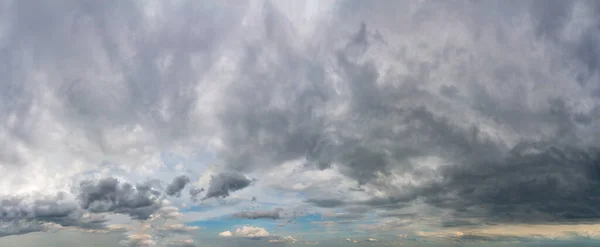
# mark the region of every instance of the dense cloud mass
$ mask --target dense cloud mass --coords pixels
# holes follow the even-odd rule
[[[147,219],[156,211],[161,207],[159,199],[160,192],[146,186],[134,186],[128,183],[121,183],[118,179],[112,178],[106,178],[96,181],[84,181],[81,183],[79,196],[81,201],[81,207],[86,210],[96,213],[108,212],[112,212],[130,215],[133,219]]]
[[[205,199],[222,197],[223,198],[229,196],[231,192],[237,191],[242,189],[251,185],[252,181],[241,174],[232,172],[225,173],[221,173],[211,176],[210,185],[206,193]]]
[[[189,177],[185,175],[180,175],[172,180],[172,181],[166,188],[166,194],[170,196],[175,196],[179,197],[181,194],[181,192],[190,181]]]
[[[63,0],[49,2],[0,0],[0,215],[0,236],[42,231],[56,225],[96,229],[106,222],[99,214],[124,214],[142,222],[164,208],[163,200],[168,197],[200,205],[209,199],[222,199],[255,188],[276,190],[277,194],[302,197],[292,202],[325,210],[341,210],[330,218],[350,220],[364,219],[366,214],[375,213],[391,227],[406,227],[422,216],[441,217],[438,227],[504,223],[570,223],[594,221],[600,218],[600,130],[600,2],[591,0],[455,1],[424,0],[386,1],[343,0],[294,2],[280,1],[164,1],[112,0],[104,2]],[[193,182],[187,174],[176,177],[163,189],[151,184],[134,184],[115,178],[112,168],[135,178],[160,176],[161,171],[204,171],[207,179]],[[233,217],[279,219],[279,212],[253,210],[235,213]],[[203,161],[167,163],[167,152]],[[281,179],[276,176],[295,161],[303,164]],[[152,236],[140,235],[131,244],[151,244]],[[333,180],[333,173],[344,179],[324,185],[317,181]],[[103,174],[99,180],[86,177],[93,170]],[[56,195],[56,191],[67,191],[70,185],[74,195]],[[258,229],[241,228],[230,236]],[[190,199],[180,195],[187,186]],[[80,184],[72,183],[74,177],[84,178]]]
[[[366,6],[356,1],[345,1],[338,6],[339,16],[315,37],[316,46],[294,43],[296,35],[284,16],[267,3],[262,10],[265,23],[263,41],[251,50],[237,69],[237,81],[224,89],[226,98],[219,114],[225,148],[221,155],[231,169],[249,171],[267,169],[290,160],[304,158],[317,169],[335,168],[380,195],[368,200],[345,202],[334,199],[308,201],[322,207],[339,207],[347,203],[383,208],[396,208],[418,200],[451,211],[455,216],[482,218],[494,221],[548,221],[598,218],[597,198],[598,140],[592,133],[598,126],[598,68],[600,5],[590,1],[547,4],[541,1],[467,2],[454,4],[438,1],[414,3],[415,12],[409,13],[401,7],[412,4],[401,2]],[[555,16],[565,16],[559,22]],[[391,10],[399,12],[391,17]],[[489,9],[499,10],[490,14]]]
[[[169,219],[178,214],[178,210],[174,211],[172,207],[162,206],[163,192],[153,187],[151,182],[144,183],[134,186],[129,183],[121,181],[115,178],[104,178],[97,180],[86,180],[81,182],[79,187],[74,190],[79,193],[76,197],[66,192],[60,192],[53,196],[47,196],[39,198],[34,198],[30,196],[19,196],[0,198],[0,236],[16,235],[47,230],[58,227],[71,227],[90,230],[99,229],[105,229],[108,220],[103,213],[125,214],[136,220],[145,220],[151,217]],[[175,191],[172,181],[167,188],[164,194]],[[164,229],[175,231],[179,228],[188,229],[182,225],[175,225],[174,228]],[[177,176],[173,181],[185,180],[186,176]]]
[[[88,229],[98,229],[103,228],[106,219],[100,215],[90,215],[80,208],[75,201],[69,199],[65,193],[59,193],[55,196],[39,199],[21,198],[17,197],[0,199],[0,236],[15,235],[39,231],[48,230],[54,225],[65,227],[76,227]]]

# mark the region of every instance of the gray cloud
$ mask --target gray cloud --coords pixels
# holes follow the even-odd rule
[[[596,149],[588,150],[572,147],[563,147],[551,145],[519,145],[505,162],[497,164],[480,164],[463,167],[456,167],[452,170],[446,171],[447,181],[434,185],[441,189],[431,190],[437,192],[426,197],[429,203],[442,207],[449,207],[457,210],[456,215],[460,217],[479,216],[489,217],[493,220],[516,220],[528,222],[545,221],[577,221],[594,219],[600,217],[600,212],[596,207],[600,195],[595,189],[600,183],[598,175],[600,156],[600,150]]]
[[[79,198],[81,202],[81,207],[86,210],[94,213],[107,212],[126,214],[135,219],[147,219],[156,211],[161,208],[160,199],[152,189],[145,186],[134,186],[125,182],[121,182],[117,179],[113,178],[105,178],[95,181],[85,181],[81,182],[79,190]]]
[[[154,8],[136,1],[107,1],[100,5],[93,3],[81,3],[69,0],[61,0],[51,4],[28,1],[2,1],[2,30],[0,34],[0,86],[3,90],[0,105],[0,117],[12,120],[1,124],[0,129],[5,135],[0,142],[0,163],[14,172],[24,166],[35,168],[29,161],[29,154],[18,151],[13,143],[29,147],[33,153],[47,151],[49,145],[54,147],[53,151],[62,154],[65,160],[54,162],[62,164],[81,158],[85,165],[94,167],[104,160],[126,166],[134,166],[130,153],[144,150],[169,149],[171,144],[179,142],[185,143],[197,133],[202,132],[205,121],[197,121],[199,116],[194,111],[198,95],[194,93],[198,82],[203,80],[213,52],[239,23],[242,16],[241,9],[210,0],[172,4],[161,3]],[[119,142],[122,133],[131,133],[135,128],[141,133],[134,141]],[[45,169],[68,172],[64,167],[45,164]],[[46,75],[44,80],[35,79],[34,70]],[[239,1],[238,7],[246,7],[246,1]],[[19,180],[10,176],[6,181]],[[31,109],[44,109],[42,113]],[[54,132],[58,129],[69,131]]]
[[[190,199],[195,202],[196,201],[197,201],[200,194],[205,191],[204,188],[190,188],[189,191]]]
[[[332,208],[341,206],[345,205],[345,202],[341,200],[337,199],[332,199],[334,198],[328,199],[320,199],[312,198],[314,199],[309,199],[305,202],[313,204],[316,206],[326,208]]]
[[[537,1],[461,3],[457,5],[434,1],[425,1],[414,14],[401,10],[408,2],[359,7],[346,0],[339,9],[340,22],[333,22],[316,36],[332,43],[321,44],[319,55],[307,55],[304,49],[285,45],[285,41],[295,39],[285,21],[270,22],[264,29],[281,34],[274,40],[270,35],[248,55],[248,59],[269,64],[269,70],[263,70],[254,62],[244,63],[238,79],[244,83],[232,84],[226,93],[236,100],[228,100],[221,113],[225,150],[222,155],[232,170],[261,170],[294,159],[305,158],[320,169],[334,167],[359,183],[385,192],[387,196],[352,202],[333,199],[311,199],[306,201],[322,208],[357,204],[384,209],[400,208],[419,199],[431,205],[450,210],[458,217],[481,217],[494,221],[527,221],[568,220],[598,218],[596,187],[599,181],[595,176],[599,139],[590,135],[598,125],[598,107],[596,91],[600,89],[598,81],[599,4],[588,1],[551,4]],[[443,43],[422,34],[435,35],[442,28],[448,28],[456,38],[444,37]],[[408,175],[422,183],[394,185],[394,176]],[[434,156],[444,163],[428,167],[414,160]],[[545,146],[531,154],[514,154],[530,148],[528,143],[541,143]],[[284,18],[277,9],[267,8],[264,19]],[[408,23],[392,34],[388,23]],[[507,22],[512,18],[523,18],[526,24]],[[342,39],[341,28],[355,32]],[[412,37],[414,43],[403,43],[399,37]],[[325,73],[335,73],[339,81],[333,82]],[[450,17],[454,22],[440,27]],[[488,15],[489,9],[499,9],[496,13]],[[585,20],[586,25],[578,26],[578,20]],[[559,69],[567,61],[569,69]],[[334,113],[336,105],[344,106]],[[391,9],[402,13],[392,15]]]
[[[14,221],[0,221],[0,237],[15,235],[20,235],[35,232],[42,231],[46,229],[43,225],[36,222],[26,221],[21,220],[19,221],[12,220]]]
[[[181,194],[181,192],[190,181],[189,177],[185,175],[180,175],[172,180],[172,181],[166,188],[165,193],[170,196],[175,196],[179,197]]]
[[[322,207],[364,206],[383,210],[396,209],[416,201],[451,211],[456,218],[483,218],[493,221],[566,221],[598,218],[598,171],[600,72],[600,4],[594,1],[418,1],[384,1],[374,4],[351,0],[337,2],[329,20],[320,20],[307,39],[276,3],[265,3],[255,15],[248,14],[252,6],[241,0],[235,9],[222,1],[190,1],[179,4],[160,3],[153,16],[135,1],[108,1],[100,4],[65,1],[50,4],[17,0],[0,9],[0,23],[4,23],[0,39],[0,118],[8,120],[0,125],[0,163],[9,172],[7,185],[20,180],[18,169],[37,168],[30,158],[56,152],[66,159],[38,165],[49,171],[69,170],[57,165],[81,159],[91,164],[107,159],[134,165],[126,157],[149,146],[159,150],[198,139],[218,140],[217,156],[224,172],[213,176],[204,198],[225,197],[252,184],[243,173],[266,171],[289,160],[306,159],[314,169],[336,169],[355,181],[370,200],[308,199],[309,203]],[[90,212],[117,212],[144,219],[157,209],[157,194],[148,187],[107,179],[81,184],[81,208]],[[7,206],[1,217],[20,220],[38,214],[53,221],[71,220],[71,206],[40,201],[42,208]],[[131,142],[117,140],[122,134],[141,130],[145,134]],[[165,192],[176,196],[183,188],[179,182]],[[421,160],[434,157],[436,165]],[[190,190],[193,199],[200,191]]]
[[[88,215],[79,207],[75,201],[67,199],[65,193],[59,193],[55,196],[34,200],[30,200],[26,198],[3,198],[0,202],[0,236],[16,235],[39,231],[49,230],[52,226],[47,224],[53,224],[64,227],[75,227],[87,229],[98,229],[103,228],[106,220],[103,216],[97,215]]]
[[[16,235],[55,229],[55,226],[62,227],[71,227],[85,229],[104,229],[108,219],[104,213],[114,213],[130,215],[133,219],[145,220],[153,215],[168,219],[173,218],[173,213],[177,213],[176,208],[164,207],[161,203],[163,192],[155,186],[161,185],[159,181],[152,180],[148,182],[138,184],[134,186],[129,183],[120,181],[114,178],[104,178],[97,180],[85,180],[81,182],[79,187],[74,190],[78,201],[65,192],[58,193],[54,196],[36,197],[37,199],[26,197],[6,197],[0,198],[0,236]],[[172,225],[161,230],[171,233],[176,233],[194,229],[181,225]],[[164,190],[172,192],[183,189],[173,183]],[[187,177],[180,176],[174,179],[175,183],[180,180],[185,181]]]
[[[274,209],[276,210],[266,211],[244,211],[235,213],[232,215],[234,218],[253,219],[271,219],[276,220],[281,218],[281,213],[282,209]]]
[[[224,173],[221,173],[211,176],[210,184],[205,196],[204,199],[213,198],[225,197],[229,196],[231,192],[237,191],[247,187],[251,185],[252,181],[241,174],[233,172],[228,172]]]

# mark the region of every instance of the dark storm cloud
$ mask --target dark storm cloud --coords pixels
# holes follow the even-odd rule
[[[78,2],[65,0],[53,2],[13,1],[0,7],[0,23],[4,23],[0,44],[0,119],[12,119],[12,124],[1,124],[0,162],[18,167],[28,164],[24,150],[42,146],[63,146],[71,140],[65,137],[57,143],[45,128],[47,117],[58,123],[53,129],[65,129],[82,135],[87,149],[111,157],[137,150],[135,143],[124,147],[111,143],[112,128],[130,130],[139,125],[150,135],[147,139],[160,150],[179,140],[200,136],[220,142],[217,156],[224,172],[213,176],[204,199],[225,197],[252,184],[243,172],[262,172],[291,160],[306,159],[315,169],[335,169],[355,180],[364,193],[381,192],[365,200],[311,199],[306,201],[320,207],[362,206],[384,210],[398,208],[417,200],[452,212],[457,218],[483,218],[494,221],[528,221],[594,219],[600,217],[598,187],[599,183],[600,111],[600,4],[596,1],[419,1],[339,1],[327,21],[322,21],[306,39],[274,2],[264,4],[254,20],[245,14],[250,5],[243,1],[235,8],[219,1],[194,1],[158,4],[155,18],[136,1]],[[81,183],[81,208],[90,212],[111,212],[127,214],[139,219],[148,218],[159,206],[159,193],[144,185],[135,186],[111,178]],[[37,213],[53,222],[71,219],[70,206],[43,202]],[[200,93],[211,92],[211,110],[195,116]],[[10,208],[3,211],[2,218],[31,217],[36,210]],[[167,187],[167,194],[177,195],[185,186],[186,182]],[[431,165],[416,160],[434,156],[444,164]],[[221,74],[220,60],[226,60],[235,68]],[[414,183],[398,185],[404,174]],[[200,191],[190,189],[190,196],[195,199]]]
[[[501,163],[483,163],[462,167],[458,166],[444,172],[447,180],[436,186],[440,188],[434,195],[425,195],[429,203],[442,207],[449,207],[457,210],[456,215],[466,217],[471,215],[488,217],[492,219],[501,221],[505,219],[516,220],[528,222],[543,221],[577,221],[595,219],[600,218],[600,209],[596,206],[600,201],[600,192],[596,189],[600,184],[600,149],[583,149],[576,147],[535,144],[523,144],[513,149],[513,154]]]
[[[79,197],[81,205],[83,209],[93,213],[110,212],[126,214],[135,219],[147,219],[161,207],[159,197],[154,193],[152,189],[145,186],[134,186],[128,183],[120,181],[114,178],[106,178],[95,181],[82,181],[79,188]]]
[[[232,217],[236,218],[249,219],[274,219],[272,220],[280,219],[282,209],[274,209],[276,210],[266,211],[248,211],[238,212],[233,214]]]
[[[40,198],[33,200],[23,197],[8,197],[0,198],[0,236],[16,235],[52,229],[49,223],[64,227],[74,227],[84,229],[104,229],[107,219],[103,213],[115,213],[128,215],[135,219],[144,220],[156,213],[165,213],[160,210],[170,210],[163,207],[160,201],[163,197],[163,192],[156,188],[161,182],[153,180],[135,185],[112,178],[104,178],[97,180],[86,180],[81,182],[79,187],[74,190],[79,203],[64,192],[58,193],[54,196]],[[165,191],[176,192],[180,187],[172,183]],[[176,230],[180,229],[187,230],[187,228],[176,225],[170,230]],[[187,180],[181,176],[174,179],[174,181]]]
[[[263,42],[252,47],[237,79],[241,82],[228,86],[226,94],[230,97],[220,111],[225,151],[219,153],[231,170],[247,171],[264,169],[303,157],[320,169],[335,167],[359,184],[385,191],[388,196],[352,202],[329,199],[313,199],[306,201],[322,208],[356,204],[390,210],[420,199],[431,205],[450,210],[459,217],[483,217],[491,220],[528,221],[587,219],[600,217],[597,205],[596,147],[600,147],[600,139],[593,134],[600,117],[594,93],[600,90],[598,76],[600,8],[595,1],[491,1],[451,3],[440,1],[425,1],[411,14],[402,9],[411,2],[388,2],[366,6],[358,1],[343,1],[337,11],[339,20],[322,26],[325,33],[315,35],[331,43],[321,45],[312,53],[285,44],[295,36],[276,8],[264,8],[268,32],[278,32],[279,36],[265,36]],[[406,174],[425,182],[403,186],[393,185],[393,174]],[[447,165],[438,167],[424,167],[413,160],[431,156],[439,158]],[[544,143],[544,147],[535,154],[514,154],[532,142]],[[444,28],[461,33],[444,36],[443,44],[430,37]],[[402,64],[403,71],[381,70],[388,59]],[[398,33],[382,32],[379,28],[391,28],[390,23],[399,24]],[[401,39],[394,35],[415,38],[412,44],[401,43]],[[327,73],[334,73],[340,81],[334,83],[327,78]],[[269,63],[269,70],[258,68],[261,63]],[[341,30],[355,30],[343,37]],[[542,49],[545,55],[541,56],[532,49]],[[343,110],[332,111],[336,105],[343,105]],[[394,53],[389,57],[380,50]],[[509,22],[513,18],[524,22]],[[420,38],[425,32],[429,38]]]
[[[230,193],[240,190],[247,187],[251,185],[252,181],[241,174],[233,172],[224,172],[226,173],[221,173],[211,176],[209,187],[204,198],[204,199],[213,198],[224,198],[230,195]]]
[[[422,66],[417,78],[404,78],[406,85],[378,85],[381,76],[373,64],[354,62],[355,58],[362,56],[369,45],[374,32],[368,25],[363,23],[352,38],[339,50],[332,50],[335,64],[326,64],[318,57],[308,57],[299,51],[276,46],[279,61],[269,70],[257,72],[256,63],[244,64],[244,70],[239,79],[247,82],[232,85],[227,91],[236,99],[227,101],[221,118],[224,130],[225,142],[231,152],[221,153],[232,169],[248,170],[270,165],[275,165],[287,160],[305,157],[320,168],[328,168],[332,163],[340,164],[341,171],[363,185],[379,176],[387,176],[392,165],[402,163],[411,158],[432,154],[453,153],[475,157],[485,155],[491,158],[498,155],[498,145],[484,140],[477,136],[477,128],[464,130],[453,125],[424,106],[418,104],[429,98],[442,104],[429,93],[418,88],[418,81],[426,79],[429,68]],[[344,81],[341,96],[325,78],[326,66],[333,66]],[[347,114],[337,119],[325,114],[326,107],[344,103],[349,106]],[[286,25],[273,23],[268,27],[289,35]],[[268,106],[280,98],[285,98],[285,106],[274,108]],[[391,130],[392,123],[401,124],[407,126],[401,132]],[[248,59],[256,59],[265,47],[256,49]],[[406,105],[400,103],[421,97],[422,99]],[[259,94],[249,88],[261,87]],[[285,41],[293,37],[279,37]],[[259,97],[266,94],[270,97]]]
[[[179,197],[181,194],[181,192],[190,181],[189,177],[185,175],[180,175],[172,180],[172,181],[166,188],[165,193],[170,196],[175,196]]]

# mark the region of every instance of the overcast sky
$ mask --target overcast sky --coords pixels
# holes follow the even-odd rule
[[[453,245],[578,246],[599,244],[600,227],[600,1],[527,0],[465,1],[395,0],[283,0],[279,1],[157,0],[0,0],[0,246],[91,246],[263,246],[319,244],[329,246],[376,245],[432,246]]]

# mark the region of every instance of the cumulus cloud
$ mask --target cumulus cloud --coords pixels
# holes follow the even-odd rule
[[[179,197],[181,194],[181,192],[190,181],[189,177],[185,175],[181,175],[179,176],[174,178],[170,184],[166,187],[165,193],[170,196],[175,196]]]
[[[314,199],[307,201],[322,207],[339,207],[347,204],[368,206],[380,209],[397,208],[418,201],[450,211],[454,217],[484,218],[490,221],[546,221],[597,218],[595,186],[599,183],[595,175],[599,141],[590,135],[598,125],[597,74],[598,4],[585,1],[545,5],[535,1],[515,3],[486,2],[451,4],[428,1],[419,4],[411,2],[387,3],[368,8],[349,0],[340,4],[334,14],[338,19],[323,25],[322,31],[315,34],[319,47],[294,43],[295,35],[283,14],[272,5],[265,5],[262,18],[270,23],[260,29],[266,36],[248,57],[261,63],[240,63],[236,79],[247,83],[233,83],[224,88],[223,94],[232,97],[220,109],[222,156],[230,170],[254,171],[267,170],[291,160],[303,158],[317,169],[336,169],[353,179],[372,197],[366,200]],[[553,10],[566,18],[557,21],[546,14]],[[480,15],[490,9],[504,9],[495,14]],[[410,13],[401,6],[414,6],[416,10]],[[263,98],[254,92],[259,87]],[[391,10],[402,12],[392,16]]]
[[[91,232],[102,232],[120,230],[127,230],[127,226],[122,229],[114,225],[107,225],[110,213],[123,214],[137,220],[176,220],[180,218],[181,214],[178,208],[163,203],[163,192],[158,188],[153,187],[151,182],[139,184],[135,186],[115,178],[110,177],[96,180],[85,180],[81,182],[79,187],[73,189],[74,195],[67,192],[60,192],[53,196],[33,195],[6,197],[0,198],[0,235],[4,236],[24,234],[32,232],[66,228]],[[179,224],[166,224],[161,230],[172,233],[196,230],[196,227],[190,227]]]
[[[267,232],[266,229],[260,227],[248,226],[244,226],[236,229],[234,233],[235,236],[253,238],[258,238],[267,237],[271,234]]]
[[[234,232],[228,231],[226,231],[219,233],[219,236],[224,237],[236,237],[255,238],[260,238],[269,237],[270,233],[265,230],[267,229],[264,228],[252,226],[243,226],[239,228],[237,228]]]
[[[251,185],[252,181],[241,174],[233,172],[227,172],[225,173],[221,173],[211,176],[210,184],[205,196],[204,199],[213,198],[224,198],[230,195],[230,193],[247,187]]]
[[[105,178],[97,181],[82,181],[79,190],[79,197],[81,201],[81,207],[86,210],[96,213],[106,212],[110,212],[126,214],[135,219],[147,219],[155,212],[161,208],[159,192],[145,186],[135,186],[126,182],[122,182],[115,178]]]
[[[44,231],[60,227],[72,227],[86,229],[102,229],[107,219],[101,215],[90,214],[79,207],[76,201],[68,197],[66,193],[58,193],[58,195],[34,199],[26,197],[21,197],[5,198],[0,200],[0,236],[17,235],[39,231]]]
[[[286,236],[288,237],[281,237],[268,240],[268,242],[277,243],[290,243],[292,244],[298,242],[298,240],[297,240],[291,236]]]

